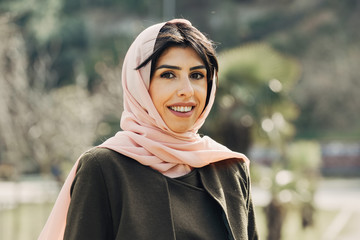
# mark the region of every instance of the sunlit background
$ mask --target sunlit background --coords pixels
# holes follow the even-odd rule
[[[46,0],[0,0],[0,240],[28,240],[37,238],[48,216],[63,181],[74,162],[83,151],[101,142],[119,130],[119,120],[122,109],[122,99],[120,81],[122,61],[127,49],[138,33],[149,25],[176,17],[187,18],[216,43],[220,65],[218,94],[215,105],[201,133],[209,135],[234,150],[246,153],[251,160],[252,189],[261,240],[306,239],[341,240],[360,239],[360,27],[360,2],[356,0],[171,0]]]

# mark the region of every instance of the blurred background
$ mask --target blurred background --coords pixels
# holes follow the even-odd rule
[[[37,238],[49,214],[62,184],[74,162],[83,151],[100,143],[119,130],[119,119],[123,108],[120,81],[122,61],[127,49],[137,34],[152,24],[177,17],[188,19],[216,43],[220,65],[219,86],[216,103],[201,133],[209,135],[234,150],[246,153],[251,160],[252,188],[259,230],[261,239],[360,239],[360,70],[360,2],[356,0],[221,0],[92,0],[0,0],[0,240],[24,240]]]

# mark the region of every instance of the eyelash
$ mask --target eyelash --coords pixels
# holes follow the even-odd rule
[[[190,76],[195,79],[198,80],[203,79],[204,78],[204,74],[197,72],[193,73],[190,75]],[[197,77],[194,77],[194,75],[197,75]]]
[[[171,72],[165,72],[161,74],[160,77],[162,78],[171,79],[175,77],[175,76],[176,75]],[[171,74],[171,78],[170,76]]]
[[[165,72],[160,75],[161,78],[171,79],[175,78],[175,74],[171,72]],[[204,78],[204,74],[197,72],[193,73],[192,74],[191,72],[190,77],[196,80],[199,80]]]

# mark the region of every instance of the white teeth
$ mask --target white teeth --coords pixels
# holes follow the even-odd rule
[[[172,106],[170,107],[173,111],[182,112],[188,112],[192,110],[192,106]]]

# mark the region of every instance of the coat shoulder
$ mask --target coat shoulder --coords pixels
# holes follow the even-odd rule
[[[231,159],[227,159],[211,164],[217,171],[223,171],[228,172],[239,173],[243,178],[247,179],[249,176],[249,171],[247,163],[241,159],[235,158],[229,158]]]
[[[111,167],[112,164],[118,164],[121,162],[125,162],[123,161],[119,161],[120,159],[123,160],[129,159],[129,158],[119,153],[112,150],[105,148],[95,147],[85,152],[80,156],[79,163],[80,166],[85,165],[107,167]]]

